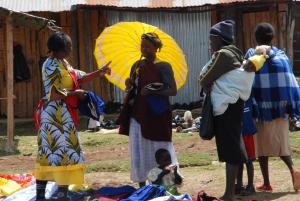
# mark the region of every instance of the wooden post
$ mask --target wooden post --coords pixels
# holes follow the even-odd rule
[[[14,134],[15,130],[14,117],[14,106],[13,102],[14,97],[13,92],[14,94],[14,85],[13,64],[13,32],[12,19],[10,15],[8,15],[6,19],[6,44],[7,74],[7,141],[5,151],[10,152],[14,151]]]

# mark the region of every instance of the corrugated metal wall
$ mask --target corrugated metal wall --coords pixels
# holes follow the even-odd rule
[[[176,97],[172,97],[172,103],[188,103],[198,101],[199,99],[200,90],[198,84],[198,76],[202,67],[209,59],[209,29],[211,25],[211,16],[210,12],[205,12],[181,13],[159,12],[146,12],[112,11],[108,11],[105,13],[110,24],[114,24],[123,21],[141,21],[158,27],[162,30],[171,35],[177,42],[182,49],[186,56],[186,59],[189,67],[189,71],[187,81],[184,87],[180,89]],[[117,88],[115,88],[114,93],[116,102],[122,102],[124,95],[124,93]],[[204,6],[203,10],[208,10]]]

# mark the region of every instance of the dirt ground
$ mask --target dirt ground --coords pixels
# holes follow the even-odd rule
[[[221,196],[223,192],[225,184],[224,175],[224,168],[221,164],[220,167],[213,170],[210,170],[197,167],[192,167],[180,169],[184,177],[184,183],[183,187],[178,190],[181,192],[187,192],[193,196],[197,194],[200,190],[203,190],[209,194],[215,196]],[[276,168],[271,168],[270,174],[271,176],[271,182],[274,189],[274,193],[256,193],[256,195],[247,197],[237,197],[237,200],[250,201],[250,200],[265,201],[279,200],[280,201],[300,201],[300,193],[295,193],[292,188],[291,180],[290,180],[288,171],[280,171],[280,174],[277,169],[280,165],[278,162],[272,162],[270,167],[278,167]],[[90,184],[115,186],[122,184],[133,184],[128,177],[130,177],[129,173],[120,173],[116,172],[112,173],[106,172],[107,173],[100,172],[98,173],[89,173],[86,177]],[[255,177],[256,185],[259,185],[261,181],[261,176],[257,167],[256,169],[257,174]]]
[[[94,150],[85,152],[84,154],[87,164],[91,164],[91,163],[103,160],[123,159],[127,159],[129,156],[129,146],[122,146],[121,148],[111,147],[101,148],[101,150]],[[35,157],[30,152],[29,156],[16,156],[16,155],[0,157],[0,172],[6,170],[27,170],[29,171],[34,170]],[[177,152],[195,152],[199,151],[208,152],[212,152],[216,150],[215,145],[213,141],[209,141],[202,143],[203,141],[197,140],[199,141],[176,141],[174,144]]]
[[[189,167],[181,168],[180,170],[184,177],[184,184],[180,191],[181,192],[187,192],[191,195],[196,195],[201,189],[208,193],[215,196],[221,196],[223,192],[225,184],[224,181],[224,164],[214,163],[213,165],[198,167]],[[296,201],[300,201],[300,193],[298,194],[293,192],[290,176],[288,170],[284,166],[280,160],[272,160],[270,163],[270,176],[274,191],[273,193],[257,193],[255,196],[242,198],[243,197],[237,197],[238,200],[254,200],[261,201],[265,200]],[[129,172],[94,172],[85,174],[87,183],[99,186],[118,186],[124,184],[130,184],[135,185],[130,180],[130,176]],[[129,157],[128,146],[122,146],[121,150],[117,150],[113,147],[107,147],[100,150],[90,150],[85,153],[85,157],[88,164],[102,160],[113,159],[125,159]],[[34,156],[17,156],[13,155],[11,156],[6,156],[0,157],[0,171],[19,170],[34,171]],[[199,140],[197,141],[191,139],[190,141],[175,141],[175,147],[178,152],[197,152],[201,151],[208,153],[217,151],[213,141],[204,142]],[[261,185],[261,176],[257,162],[255,165],[255,185]]]

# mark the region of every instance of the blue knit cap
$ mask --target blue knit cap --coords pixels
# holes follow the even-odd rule
[[[224,20],[226,21],[222,21],[212,26],[210,31],[210,35],[220,36],[222,39],[224,41],[230,44],[234,43],[234,28],[235,22],[231,20]]]

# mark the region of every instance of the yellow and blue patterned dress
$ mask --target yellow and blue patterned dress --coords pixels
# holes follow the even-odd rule
[[[67,69],[63,65],[63,61],[57,59],[49,58],[44,62],[42,69],[43,82],[46,102],[41,113],[41,122],[38,134],[38,153],[36,163],[36,178],[39,180],[54,181],[59,185],[80,184],[84,183],[84,169],[85,167],[83,154],[79,140],[78,133],[64,100],[50,100],[50,95],[52,87],[56,87],[57,91],[66,96],[67,94],[67,90],[74,90],[74,83],[67,70],[74,70],[71,66],[68,65]],[[82,78],[85,73],[76,69],[75,71],[78,79]]]

